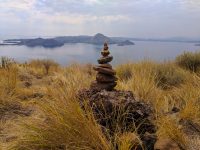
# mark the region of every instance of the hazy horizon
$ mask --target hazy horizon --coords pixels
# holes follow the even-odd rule
[[[47,0],[1,0],[0,7],[0,38],[34,37],[44,37],[51,36],[49,37],[75,35],[93,35],[97,33],[102,33],[108,36],[115,37],[125,37],[148,38],[166,38],[177,37],[196,38],[200,38],[200,0],[119,0]]]
[[[61,35],[53,35],[49,36],[41,35],[20,35],[4,36],[0,35],[0,40],[13,39],[18,39],[22,38],[26,39],[31,38],[29,39],[34,38],[53,38],[61,36],[93,36],[97,34],[100,32],[92,34],[77,34],[65,35],[67,34],[63,35],[65,34]],[[144,37],[124,36],[119,35],[117,36],[110,36],[103,33],[100,33],[101,34],[106,35],[104,36],[112,37],[127,38],[146,39],[162,39],[160,40],[164,39],[162,40],[169,39],[181,39],[192,40],[196,41],[194,40],[199,40],[200,42],[200,36],[198,37],[185,37],[177,36],[161,37]]]

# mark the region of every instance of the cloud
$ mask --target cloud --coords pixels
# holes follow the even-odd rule
[[[51,15],[49,15],[45,13],[36,12],[31,15],[32,20],[44,22],[47,24],[60,24],[58,23],[67,24],[72,24],[70,25],[76,24],[80,24],[96,22],[101,23],[101,22],[108,23],[119,21],[131,21],[129,17],[128,16],[118,15],[111,15],[103,16],[89,15],[73,14],[69,14],[55,13]]]
[[[93,34],[97,32],[109,33],[111,35],[137,36],[141,37],[144,36],[183,36],[195,36],[200,34],[199,28],[200,22],[200,0],[124,0],[0,0],[0,23],[1,21],[0,30],[12,34],[23,34],[32,33],[53,35],[56,34],[73,34],[72,31],[76,34]]]
[[[182,5],[183,7],[191,12],[196,12],[200,13],[200,0],[183,0],[182,3]]]
[[[93,4],[100,4],[102,2],[99,0],[83,0],[83,2],[90,5]]]
[[[70,8],[70,6],[76,6],[78,10],[82,2],[86,5],[100,4],[100,0],[76,0],[72,2],[69,0],[65,0],[59,1],[55,0],[51,0],[50,4],[49,1],[45,0],[5,0],[4,3],[0,3],[0,15],[5,17],[1,17],[7,19],[1,19],[2,23],[4,23],[9,20],[17,20],[26,21],[30,23],[37,22],[39,21],[44,23],[47,24],[47,23],[52,24],[82,24],[90,22],[97,22],[95,21],[107,23],[119,21],[130,21],[129,16],[123,15],[113,15],[103,14],[101,15],[89,13],[83,13],[79,10],[72,12],[68,9],[66,8]],[[72,4],[69,6],[68,4]]]
[[[31,10],[36,2],[36,0],[2,0],[4,1],[0,3],[0,6],[1,10],[22,10],[26,11]]]

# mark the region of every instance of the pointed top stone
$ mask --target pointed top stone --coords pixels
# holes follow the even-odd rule
[[[104,44],[104,50],[108,50],[109,49],[108,44],[106,41]]]
[[[102,51],[101,50],[101,55],[104,57],[108,56],[110,54],[109,49],[107,42],[105,42],[104,45],[104,47]]]

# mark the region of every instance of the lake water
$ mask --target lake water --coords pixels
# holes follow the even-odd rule
[[[97,63],[96,59],[97,60],[100,56],[100,52],[103,46],[92,45],[88,44],[67,44],[62,47],[51,49],[40,47],[31,48],[24,46],[0,46],[0,56],[6,56],[10,58],[13,58],[18,61],[23,62],[32,59],[52,59],[63,65],[67,65],[67,64],[75,62],[84,63]],[[122,47],[115,45],[109,45],[110,51],[114,58],[112,64],[117,64],[124,63],[132,61],[137,61],[145,59],[149,59],[157,61],[172,60],[178,55],[186,51],[200,51],[200,47],[194,45],[194,43],[167,42],[152,42],[134,41],[135,45],[131,46],[122,46]]]

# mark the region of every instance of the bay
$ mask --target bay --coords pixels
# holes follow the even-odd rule
[[[102,45],[80,44],[65,44],[64,46],[55,48],[50,48],[36,47],[32,48],[24,46],[0,46],[0,57],[5,56],[10,58],[14,58],[16,61],[23,62],[28,61],[32,59],[52,59],[61,64],[62,65],[67,65],[71,63],[91,63],[95,64],[100,56],[100,52],[103,46]],[[114,58],[112,64],[118,64],[130,62],[136,62],[141,60],[148,59],[156,61],[166,61],[174,59],[177,55],[181,54],[185,51],[192,51],[190,52],[200,51],[200,47],[194,45],[194,43],[170,42],[156,42],[136,41],[132,41],[136,44],[129,46],[125,46],[109,45],[110,51]]]

